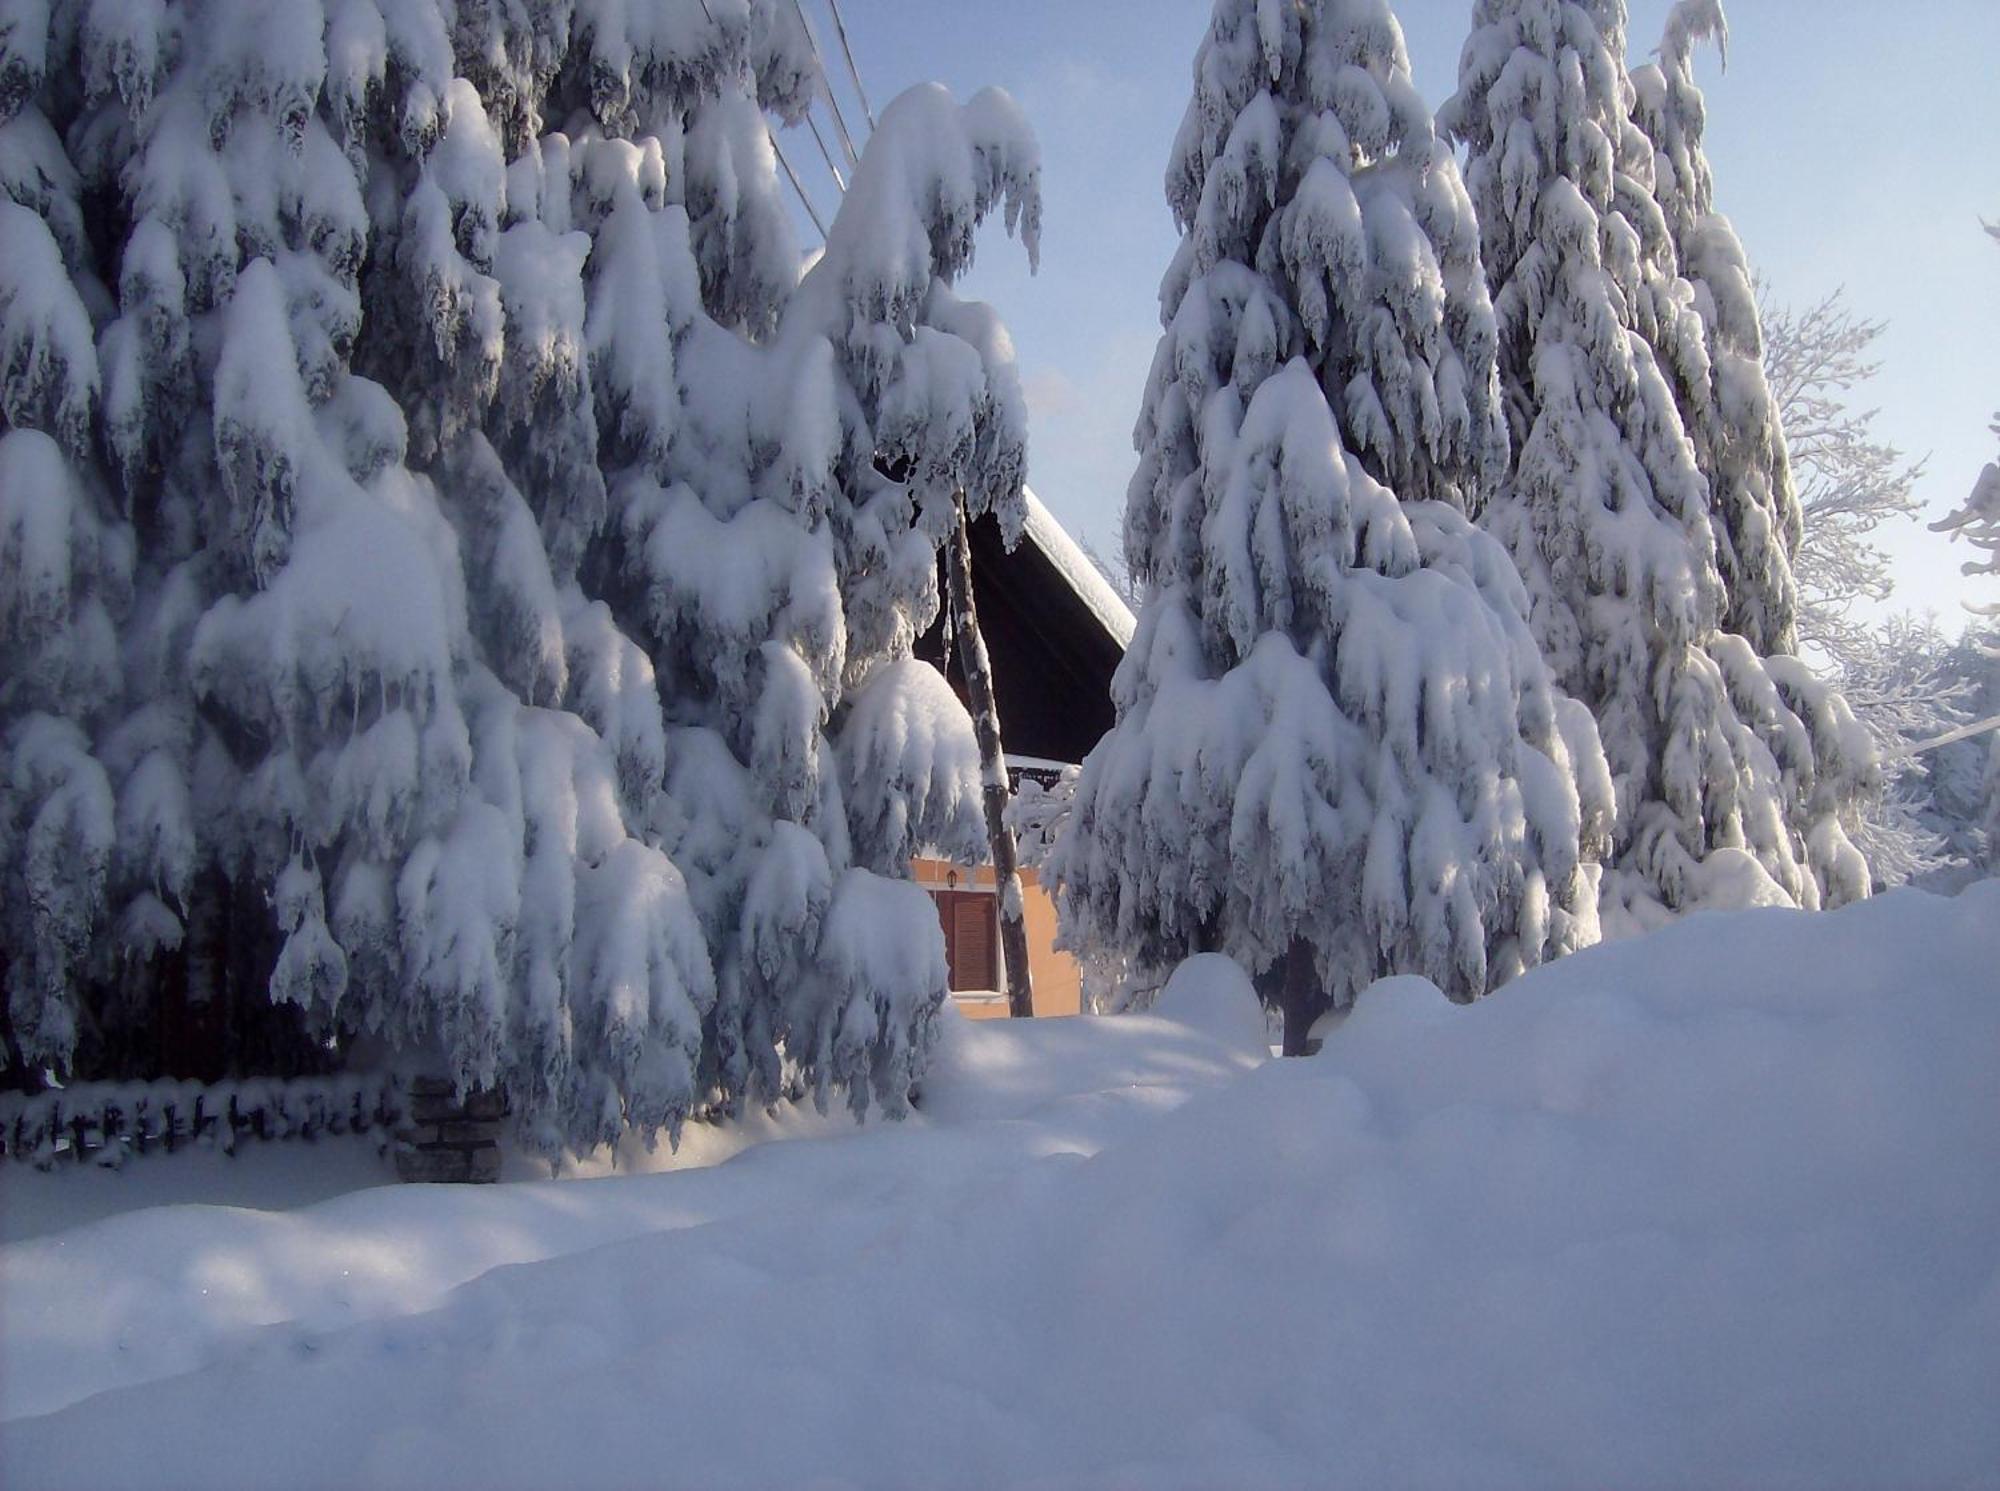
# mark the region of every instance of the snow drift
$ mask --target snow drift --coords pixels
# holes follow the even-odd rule
[[[40,1486],[473,1485],[1845,1485],[1990,1483],[2000,1478],[2000,1125],[1999,880],[1950,901],[1904,892],[1819,917],[1780,910],[1697,917],[1658,935],[1569,957],[1465,1008],[1415,978],[1376,984],[1311,1060],[1262,1061],[1236,1040],[1157,1017],[950,1028],[915,1121],[771,1144],[701,1171],[497,1188],[373,1190],[289,1214],[165,1206],[0,1249],[6,1481]],[[6,1175],[10,1207],[77,1179]]]

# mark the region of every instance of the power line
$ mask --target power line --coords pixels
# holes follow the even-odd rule
[[[858,152],[836,95],[831,85],[815,29],[806,13],[801,0],[792,0],[794,10],[806,34],[818,73],[821,91],[827,101],[844,151],[851,165],[858,163]]]
[[[854,87],[871,132],[875,129],[876,123],[861,77],[851,45],[838,0],[827,0],[834,22],[835,27]]]
[[[827,230],[816,209],[805,191],[800,178],[786,156],[776,132],[771,129],[768,119],[763,119],[764,126],[776,156],[801,204],[824,240],[827,235]],[[699,0],[703,13],[712,26],[718,24],[708,0]]]
[[[827,229],[806,193],[798,175],[789,161],[775,132],[771,131],[767,122],[766,130],[778,159],[798,197],[824,241],[827,236]]]
[[[847,183],[817,123],[809,110],[805,117],[814,139],[840,193],[844,195]]]

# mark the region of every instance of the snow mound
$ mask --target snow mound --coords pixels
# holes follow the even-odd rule
[[[2000,1113],[2000,880],[1950,901],[1906,891],[1823,916],[1769,910],[1704,916],[1532,972],[1468,1008],[1409,978],[1368,988],[1316,1059],[1248,1062],[1201,1033],[1158,1016],[950,1028],[914,1121],[759,1147],[708,1170],[561,1184],[375,1190],[279,1217],[231,1208],[159,1207],[0,1249],[6,1480],[41,1487],[332,1485],[481,1485],[1505,1486],[1970,1485],[1999,1481]]]
[[[1200,954],[1186,960],[1177,967],[1160,993],[1152,1011],[1157,1017],[1178,1023],[1208,1036],[1227,1049],[1258,1057],[1269,1056],[1270,1040],[1263,1008],[1250,978],[1236,961],[1221,954]]]
[[[1049,1123],[1063,1109],[1100,1108],[1104,1094],[1147,1093],[1172,1105],[1191,1092],[1223,1084],[1270,1057],[1258,1013],[1258,1040],[1246,1044],[1239,1026],[1233,1036],[1218,1036],[1212,1016],[1186,1020],[1166,1017],[1157,1007],[1151,1014],[1101,1019],[1080,1018],[1027,1021],[940,1020],[941,1037],[924,1081],[919,1106],[928,1117],[952,1125],[977,1120],[1034,1119]]]

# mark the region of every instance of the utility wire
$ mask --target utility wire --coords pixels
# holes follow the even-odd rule
[[[805,191],[800,178],[786,156],[780,140],[766,118],[763,123],[775,154],[801,204],[825,241],[827,230],[818,212]],[[699,0],[703,13],[712,26],[718,24],[708,0]]]
[[[789,161],[775,132],[771,131],[767,122],[766,130],[778,159],[801,202],[824,241],[827,237],[827,228],[804,189],[799,177]]]
[[[819,76],[821,89],[831,111],[838,135],[850,165],[858,164],[858,153],[837,97],[832,87],[815,30],[800,0],[793,0],[793,8],[807,36]]]
[[[823,158],[840,193],[844,195],[847,185],[846,180],[829,147],[813,115],[808,111],[806,121]]]
[[[838,0],[827,0],[838,37],[856,93],[872,134],[877,124],[864,88]]]

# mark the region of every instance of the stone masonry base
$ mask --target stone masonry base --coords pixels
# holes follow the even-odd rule
[[[403,1123],[398,1127],[393,1160],[399,1179],[406,1182],[489,1183],[498,1180],[501,1158],[499,1142],[506,1105],[502,1093],[476,1090],[460,1102],[448,1079],[421,1077],[411,1080]]]

